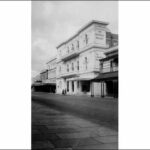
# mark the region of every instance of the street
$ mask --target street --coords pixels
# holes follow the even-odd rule
[[[51,149],[110,149],[117,149],[118,145],[117,119],[116,118],[115,113],[112,116],[112,112],[117,112],[112,110],[117,107],[117,101],[106,99],[101,100],[97,101],[95,97],[94,99],[93,97],[92,102],[90,97],[65,96],[46,93],[32,93],[32,149],[50,150]],[[107,103],[107,110],[103,108]],[[102,109],[97,105],[101,103]],[[99,114],[99,112],[104,112],[104,114]],[[98,108],[101,109],[97,113]],[[106,110],[109,112],[107,115]],[[86,110],[89,109],[89,111]]]

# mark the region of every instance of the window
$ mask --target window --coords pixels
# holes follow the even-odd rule
[[[69,90],[69,81],[67,81],[67,93]]]
[[[100,72],[103,72],[103,61],[100,61]]]
[[[79,61],[77,61],[77,70],[79,70]]]
[[[89,35],[85,34],[85,43],[88,44],[88,36]]]
[[[69,45],[67,48],[67,53],[69,53]]]
[[[77,41],[77,49],[79,49],[79,41]]]
[[[69,72],[69,64],[67,64],[67,72]]]
[[[74,81],[72,81],[72,90],[74,93]]]
[[[72,43],[72,52],[74,49],[74,45]]]
[[[87,71],[87,63],[88,65],[87,57],[85,57],[85,68]]]
[[[74,64],[72,62],[72,71],[74,71]]]
[[[60,51],[60,57],[61,55],[61,49]]]

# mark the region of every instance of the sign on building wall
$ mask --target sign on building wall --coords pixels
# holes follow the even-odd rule
[[[98,28],[97,28],[96,32],[95,36],[96,34],[96,44],[98,44],[102,46],[106,46],[106,31],[103,31]]]

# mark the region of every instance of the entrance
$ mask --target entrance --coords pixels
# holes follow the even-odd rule
[[[113,97],[116,98],[118,97],[118,80],[113,80],[109,81],[106,81],[106,86],[107,96]]]

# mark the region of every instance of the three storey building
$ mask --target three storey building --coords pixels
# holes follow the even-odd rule
[[[95,83],[91,81],[98,76],[100,70],[99,59],[104,58],[105,58],[105,54],[104,53],[110,48],[118,44],[118,40],[117,35],[111,33],[111,32],[107,27],[108,23],[107,22],[95,21],[95,20],[90,22],[82,28],[73,36],[59,45],[57,47],[57,55],[56,76],[56,89],[57,93],[61,94],[65,90],[67,94],[76,94],[82,95],[84,94],[89,95],[93,94],[94,95],[101,95],[100,90],[101,92],[101,83]]]

